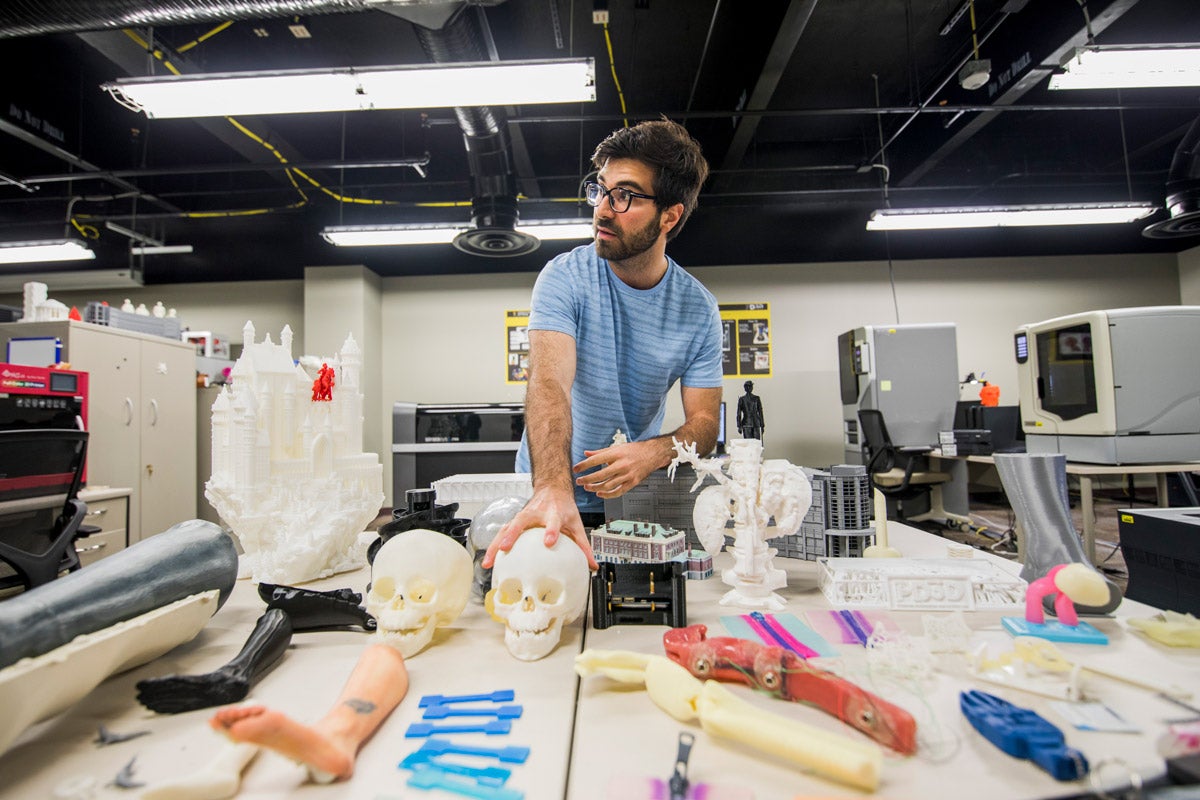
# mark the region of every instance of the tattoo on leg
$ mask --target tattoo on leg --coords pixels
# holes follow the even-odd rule
[[[376,705],[371,702],[357,698],[346,699],[343,704],[349,707],[359,714],[369,714],[376,709]]]

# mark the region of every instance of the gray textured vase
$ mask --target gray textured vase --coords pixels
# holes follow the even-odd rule
[[[1066,476],[1066,457],[1060,454],[994,454],[994,461],[1006,494],[1023,532],[1025,560],[1020,576],[1029,583],[1044,576],[1055,566],[1066,563],[1090,564],[1070,515]],[[1098,606],[1076,605],[1078,614],[1097,615],[1111,613],[1120,603],[1123,597],[1120,588],[1101,574],[1109,588],[1109,602]]]

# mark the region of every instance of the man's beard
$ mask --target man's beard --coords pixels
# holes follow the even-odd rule
[[[647,224],[640,229],[626,232],[612,224],[601,225],[616,234],[616,240],[603,240],[597,237],[594,242],[598,255],[610,261],[624,261],[646,252],[657,242],[662,229],[659,217],[655,215]]]

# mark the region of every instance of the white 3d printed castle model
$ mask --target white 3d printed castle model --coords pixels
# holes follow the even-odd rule
[[[239,539],[244,551],[239,572],[256,580],[294,585],[360,567],[366,561],[359,535],[377,515],[383,502],[382,467],[376,454],[362,452],[363,396],[360,387],[361,351],[351,335],[331,363],[334,378],[331,400],[314,400],[313,380],[292,358],[292,330],[285,325],[278,345],[268,335],[256,343],[253,324],[246,322],[243,352],[231,371],[232,387],[224,388],[212,406],[212,473],[204,494]]]

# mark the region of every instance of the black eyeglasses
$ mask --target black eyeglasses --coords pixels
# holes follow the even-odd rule
[[[633,191],[623,187],[615,187],[611,189],[607,189],[599,183],[590,181],[585,183],[585,197],[588,204],[593,207],[599,207],[607,195],[610,206],[615,213],[622,213],[628,210],[634,197],[652,200],[657,200],[656,196]]]

